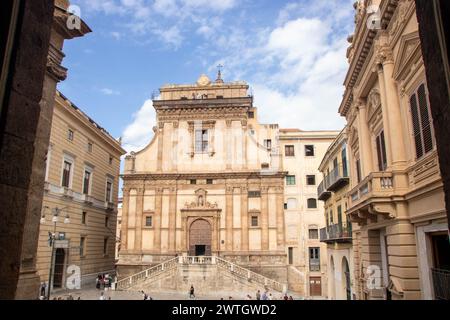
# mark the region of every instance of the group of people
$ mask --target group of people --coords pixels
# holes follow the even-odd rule
[[[107,274],[99,274],[97,278],[96,279],[96,288],[100,290],[101,289],[106,290],[111,289],[113,281],[113,279],[111,275]]]
[[[270,294],[266,289],[261,295],[261,291],[259,289],[256,293],[256,300],[275,300],[271,292]],[[294,300],[292,296],[288,296],[286,292],[279,300]],[[247,295],[247,300],[252,300],[252,297],[249,295]]]

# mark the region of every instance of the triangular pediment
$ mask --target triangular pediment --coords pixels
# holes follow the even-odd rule
[[[421,51],[419,34],[417,31],[402,36],[400,39],[400,45],[398,53],[396,58],[396,62],[394,67],[394,71],[393,75],[396,80],[403,80],[406,76],[412,65],[417,62],[421,55]]]

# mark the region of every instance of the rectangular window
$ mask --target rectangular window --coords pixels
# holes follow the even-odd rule
[[[196,130],[195,133],[195,151],[198,153],[203,153],[208,151],[208,130]]]
[[[213,183],[213,179],[207,179],[206,182],[207,184],[212,185]]]
[[[248,198],[257,198],[261,197],[261,192],[259,191],[249,191],[248,194]]]
[[[107,215],[105,218],[105,227],[108,227],[109,219],[109,218]]]
[[[320,248],[316,247],[312,247],[314,248],[309,248],[309,259],[310,271],[320,271]]]
[[[92,153],[93,149],[93,143],[89,142],[88,141],[87,147],[87,151],[91,153]]]
[[[84,237],[80,237],[80,257],[81,257],[85,256],[85,248],[86,238]]]
[[[291,157],[295,156],[295,150],[293,145],[286,145],[285,148],[285,156],[287,157]]]
[[[311,198],[307,199],[307,208],[310,209],[316,209],[317,207],[317,200],[314,198]]]
[[[333,212],[334,211],[330,210],[330,216],[329,214],[330,223],[328,224],[333,225],[334,221],[332,220],[334,220],[333,216]]]
[[[72,163],[68,161],[64,161],[63,167],[62,186],[68,188],[70,188],[70,182],[71,177]]]
[[[361,173],[361,169],[360,160],[358,160],[360,159],[356,160],[356,166],[357,182],[359,183],[361,182],[361,178],[362,174]]]
[[[113,163],[113,158],[111,155],[109,158],[109,165],[112,165]]]
[[[73,141],[74,139],[74,131],[70,129],[68,129],[67,139],[70,141]]]
[[[85,170],[83,184],[83,194],[88,195],[90,194],[91,175],[91,173],[89,170]]]
[[[251,226],[254,227],[258,227],[258,216],[252,216],[251,219]]]
[[[191,185],[193,185],[197,184],[197,180],[195,179],[191,179],[190,182]]]
[[[430,110],[428,100],[425,84],[421,84],[416,92],[414,92],[410,98],[410,107],[412,119],[413,128],[413,132],[416,150],[416,154],[417,160],[423,156],[434,149],[433,133]]]
[[[272,147],[272,143],[271,139],[268,139],[264,140],[264,147],[268,149],[271,149]]]
[[[112,202],[112,189],[113,185],[111,181],[108,180],[106,184],[106,202]]]
[[[291,265],[293,264],[293,247],[289,247],[288,250],[288,264]]]
[[[318,239],[319,237],[318,229],[314,228],[310,228],[312,229],[309,229],[309,239]]]
[[[316,176],[314,175],[307,175],[307,185],[316,185]]]
[[[153,221],[152,216],[146,216],[145,221],[145,226],[148,227],[152,227],[152,223]]]
[[[253,119],[254,117],[254,113],[255,112],[252,111],[248,112],[248,117],[249,119]]]
[[[386,151],[385,142],[384,131],[381,131],[379,135],[376,138],[377,157],[378,161],[378,167],[379,171],[385,171],[387,167],[387,162]]]
[[[338,220],[338,224],[341,225],[342,225],[343,221],[342,220],[342,207],[340,204],[337,208]]]
[[[82,212],[81,221],[81,223],[85,225],[86,224],[87,212]]]
[[[305,156],[314,156],[315,154],[314,149],[314,145],[305,145]]]
[[[105,255],[107,254],[108,246],[108,238],[104,238],[103,249],[103,254]]]
[[[289,175],[287,176],[286,177],[286,184],[289,185],[295,185],[296,183],[295,175]]]

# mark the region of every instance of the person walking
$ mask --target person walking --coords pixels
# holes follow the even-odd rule
[[[188,297],[193,298],[191,297],[195,298],[195,290],[193,285],[191,285],[190,292],[190,296]]]
[[[46,292],[46,284],[44,281],[42,284],[41,282],[40,291],[40,296],[45,298]]]
[[[256,294],[256,300],[261,300],[261,294],[259,289]]]
[[[99,300],[106,300],[106,296],[105,298],[104,293],[102,290],[100,297],[99,296]]]
[[[100,289],[101,283],[100,281],[101,277],[99,274],[98,277],[96,279],[96,287],[99,291]]]
[[[268,300],[267,291],[266,291],[264,292],[263,293],[261,297],[261,300]]]

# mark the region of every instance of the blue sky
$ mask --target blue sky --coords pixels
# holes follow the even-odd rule
[[[122,137],[126,151],[138,150],[150,141],[155,120],[151,99],[152,95],[161,85],[169,83],[194,83],[202,72],[214,77],[219,63],[223,65],[224,81],[245,80],[251,85],[261,123],[279,123],[281,127],[309,130],[342,129],[344,122],[337,113],[344,89],[342,84],[348,65],[345,55],[348,45],[346,38],[353,30],[354,9],[352,5],[355,0],[301,0],[293,1],[247,0],[72,0],[71,4],[79,6],[83,20],[90,26],[93,32],[82,38],[66,41],[64,51],[67,55],[63,64],[69,68],[69,78],[58,87],[67,97],[116,137]]]

